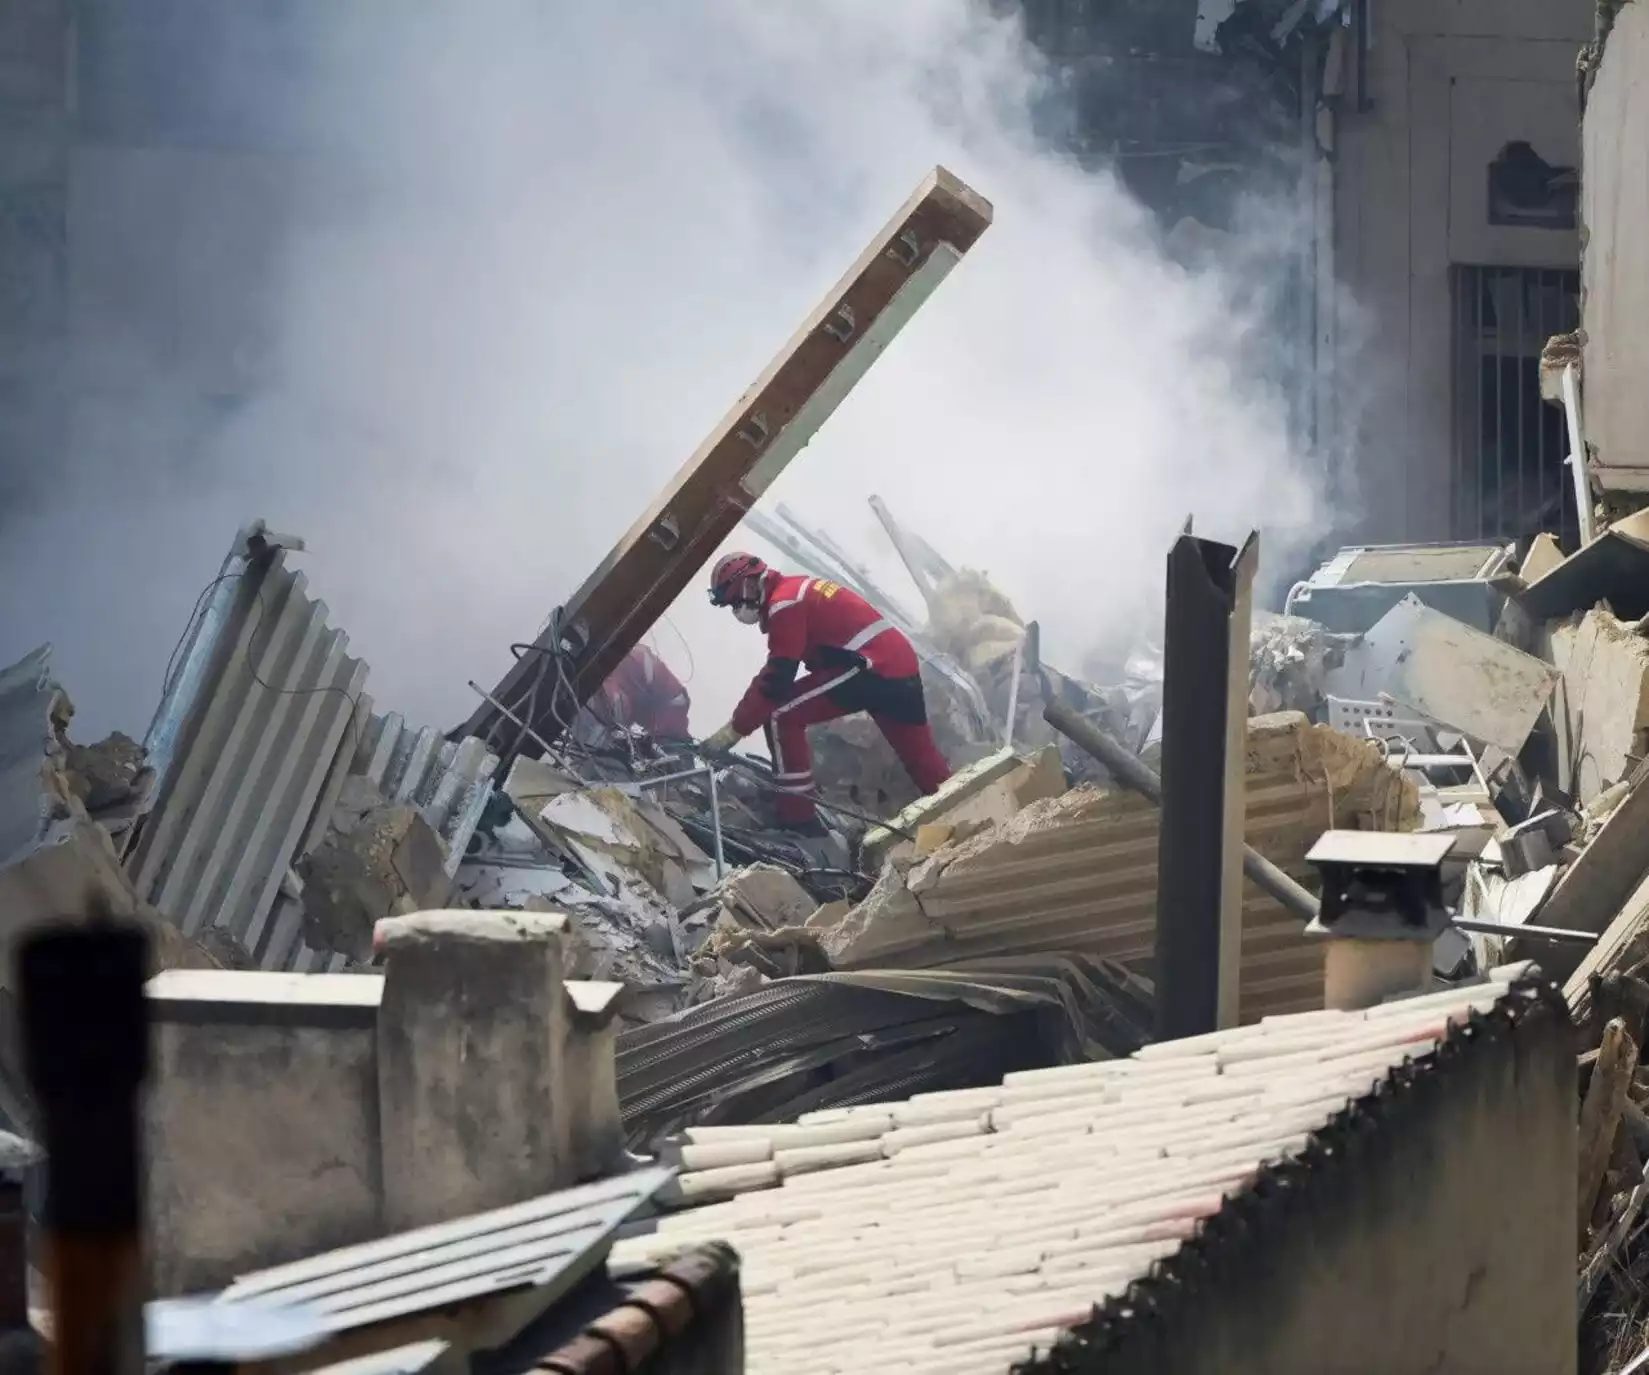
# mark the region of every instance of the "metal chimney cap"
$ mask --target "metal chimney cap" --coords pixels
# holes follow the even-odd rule
[[[1451,917],[1443,899],[1441,868],[1456,843],[1453,835],[1330,831],[1322,836],[1306,857],[1320,873],[1322,894],[1318,917],[1306,926],[1307,934],[1340,939],[1432,942],[1450,925]]]

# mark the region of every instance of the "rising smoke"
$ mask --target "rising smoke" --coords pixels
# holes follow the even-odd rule
[[[1275,346],[1229,276],[1179,267],[1159,250],[1155,225],[1115,182],[1032,144],[1030,111],[1045,92],[1014,26],[960,0],[583,4],[445,0],[420,6],[334,5],[307,39],[303,151],[270,158],[218,153],[109,155],[80,169],[82,203],[112,205],[87,234],[126,246],[90,268],[95,341],[123,367],[127,397],[101,424],[81,423],[70,463],[5,522],[0,620],[11,655],[49,637],[88,736],[115,726],[140,734],[157,699],[167,656],[238,525],[254,515],[309,542],[298,561],[373,668],[373,694],[418,720],[450,725],[474,705],[464,680],[494,681],[512,640],[530,638],[725,411],[873,233],[935,163],[947,165],[995,203],[996,224],[778,485],[773,495],[855,548],[898,594],[915,603],[865,506],[874,491],[954,561],[984,568],[1044,630],[1049,658],[1072,666],[1131,639],[1159,596],[1166,546],[1190,512],[1203,532],[1234,539],[1260,525],[1273,558],[1309,543],[1320,515],[1310,464],[1290,446],[1282,391],[1251,381],[1254,360]],[[717,726],[762,652],[756,634],[709,610],[697,582],[652,641],[692,681],[697,729]],[[165,329],[210,342],[164,350],[119,281],[152,272],[133,243],[170,256],[181,299]],[[221,413],[198,400],[226,366],[247,378],[247,399]]]

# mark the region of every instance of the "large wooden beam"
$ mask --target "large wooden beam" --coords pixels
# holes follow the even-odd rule
[[[553,742],[577,710],[673,602],[756,501],[809,441],[908,321],[992,222],[991,204],[943,168],[936,168],[872,242],[784,348],[540,635],[458,733],[488,736],[505,755],[542,753],[539,741]]]

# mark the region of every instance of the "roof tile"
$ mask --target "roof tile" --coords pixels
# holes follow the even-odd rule
[[[737,1193],[731,1200],[665,1215],[653,1234],[629,1237],[614,1252],[621,1258],[662,1258],[688,1241],[726,1237],[743,1256],[750,1375],[838,1375],[869,1368],[965,1375],[1002,1371],[1170,1256],[1230,1195],[1245,1190],[1265,1165],[1302,1151],[1314,1133],[1408,1059],[1427,1054],[1447,1030],[1515,993],[1501,981],[1352,1012],[1307,1013],[1143,1050],[1132,1059],[1012,1074],[998,1087],[923,1095],[910,1101],[809,1114],[799,1127],[697,1130],[682,1148],[698,1145],[755,1153],[762,1138],[773,1141],[773,1159],[682,1176],[678,1197],[687,1203]]]

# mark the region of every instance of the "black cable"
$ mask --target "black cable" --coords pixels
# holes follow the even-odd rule
[[[283,687],[264,678],[257,636],[267,622],[271,625],[261,577],[251,584],[255,606],[249,617],[245,648],[241,655],[246,670],[252,681],[265,691],[278,696],[297,697],[336,694],[344,699],[349,708],[343,745],[349,752],[346,757],[353,763],[355,751],[359,746],[364,723],[359,720],[360,694],[334,684],[324,684],[312,687]],[[226,582],[247,579],[248,570],[217,575],[202,588],[184,631],[177,641],[169,658],[163,697],[170,689],[179,654],[194,629],[206,599],[216,587]],[[437,786],[449,776],[460,776],[448,765],[439,765],[434,781]],[[271,557],[285,546],[265,545],[262,550]]]
[[[801,793],[780,788],[764,775],[761,761],[729,753],[723,757],[726,763],[739,769],[756,784],[769,792],[806,798],[823,810],[855,820],[869,827],[885,828],[902,839],[914,842],[914,836],[889,822],[822,798],[816,789]],[[685,744],[699,751],[700,743],[684,737],[659,737],[659,743],[667,745],[672,743]]]
[[[206,600],[217,587],[226,582],[237,580],[243,576],[239,571],[219,575],[206,584],[197,596],[185,627],[175,643],[167,662],[160,695],[163,701],[174,685],[174,673],[178,666],[179,656],[202,614]]]

